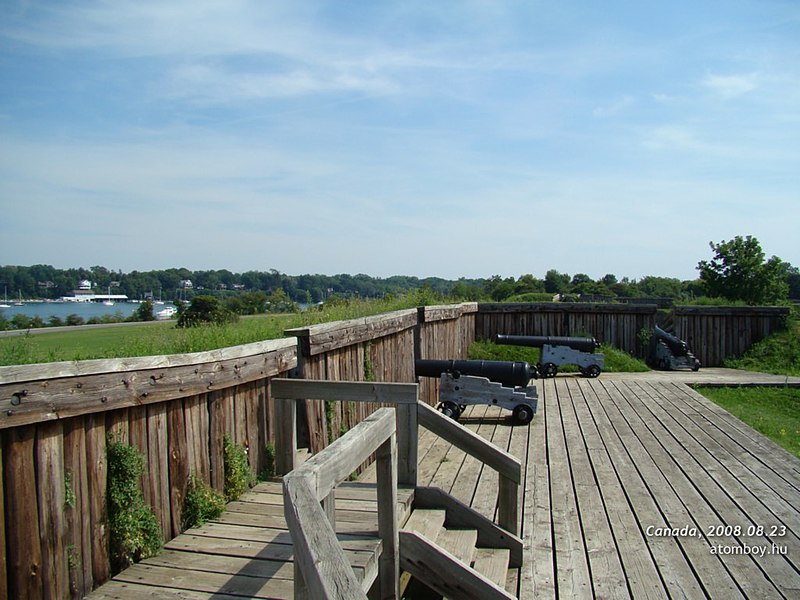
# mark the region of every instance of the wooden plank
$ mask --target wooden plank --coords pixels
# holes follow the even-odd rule
[[[652,494],[657,506],[656,512],[648,514],[641,522],[641,527],[646,531],[665,526],[669,529],[677,529],[695,527],[699,529],[701,525],[694,519],[693,508],[686,505],[670,479],[662,469],[665,465],[660,452],[655,448],[646,446],[647,438],[637,434],[636,423],[629,423],[625,414],[625,402],[623,391],[613,383],[605,388],[610,392],[611,401],[602,403],[602,407],[615,428]],[[715,591],[730,597],[742,597],[741,592],[726,570],[719,556],[712,555],[706,542],[694,536],[675,536],[671,538],[678,544],[692,566],[692,574],[689,579],[689,585],[696,576],[705,591]]]
[[[171,529],[171,537],[178,535],[182,530],[182,513],[189,473],[187,442],[184,413],[181,400],[170,404],[167,409],[168,452],[169,472],[169,510]]]
[[[64,452],[63,424],[59,423],[47,423],[38,426],[36,445],[36,454],[39,529],[41,537],[42,557],[43,592],[45,596],[55,598],[66,598],[69,594],[69,572],[67,564],[65,502]]]
[[[236,574],[220,574],[201,571],[188,571],[183,568],[175,568],[145,564],[137,564],[130,567],[115,577],[115,581],[137,584],[146,580],[148,585],[163,589],[180,590],[182,595],[185,591],[194,591],[218,594],[227,594],[238,597],[271,599],[280,598],[293,598],[293,582],[281,579],[253,576],[244,576]]]
[[[172,535],[170,508],[169,471],[167,408],[165,404],[147,406],[147,468],[150,475],[146,481],[146,485],[149,489],[149,504],[161,528],[163,539],[169,539]]]
[[[516,483],[520,483],[520,462],[516,458],[501,450],[474,433],[458,424],[427,405],[420,403],[418,407],[418,423],[479,459]]]
[[[574,488],[575,483],[570,466],[567,444],[563,427],[560,407],[568,393],[564,386],[563,379],[557,379],[554,386],[555,398],[548,400],[553,407],[552,412],[548,412],[547,438],[548,456],[551,473],[550,487],[552,500],[551,510],[554,544],[555,572],[559,593],[567,596],[588,597],[592,594],[591,580],[585,545]]]
[[[34,453],[34,446],[36,431],[34,426],[15,428],[4,433],[3,440],[5,444],[3,455],[4,462],[6,515],[15,515],[13,519],[6,519],[6,536],[8,547],[14,551],[8,555],[9,597],[28,598],[39,598],[43,596],[42,552],[40,539]]]
[[[471,507],[451,496],[441,489],[429,487],[420,487],[416,489],[415,500],[415,510],[446,510],[446,524],[447,528],[464,529],[473,529],[477,531],[477,545],[485,547],[505,548],[510,550],[510,562],[513,567],[521,567],[523,546],[521,539],[511,534]],[[422,529],[415,529],[433,541],[436,541],[436,536]],[[412,525],[406,524],[405,528],[414,529],[413,523],[410,517],[409,521]]]
[[[402,529],[416,532],[430,540],[435,542],[439,535],[443,529],[446,516],[446,510],[438,508],[418,508],[413,510],[407,522]]]
[[[589,410],[589,405],[596,405],[601,401],[596,392],[597,387],[584,380],[579,380],[578,384],[581,393],[572,393],[573,407],[591,460],[598,489],[603,501],[608,519],[624,570],[625,584],[633,598],[663,598],[667,593],[645,539],[640,529],[634,513],[630,508],[623,484],[623,478],[627,479],[626,473],[617,471],[605,442]]]
[[[66,501],[67,553],[71,598],[81,598],[93,588],[91,551],[92,551],[89,490],[88,483],[85,420],[83,416],[66,422],[64,430],[64,462],[65,476],[69,481],[69,489],[72,495],[72,502]]]
[[[592,593],[605,598],[629,598],[629,592],[620,556],[613,536],[609,519],[597,481],[597,474],[592,463],[586,441],[580,428],[574,404],[583,400],[578,382],[574,379],[566,379],[566,391],[560,403],[561,420],[567,446],[572,474],[575,484],[576,501],[578,506],[592,579]]]
[[[405,530],[400,532],[401,558],[401,566],[434,590],[446,597],[467,600],[489,600],[500,599],[507,600],[514,599],[511,595],[491,581],[462,563],[457,558],[438,547],[419,534]]]
[[[336,440],[323,452],[310,458],[300,467],[295,469],[295,473],[309,478],[311,485],[319,500],[327,496],[339,482],[344,480],[364,461],[365,457],[381,445],[394,433],[396,425],[394,411],[388,408],[384,408],[377,411],[350,431],[348,436]]]
[[[415,404],[417,400],[417,385],[410,383],[398,383],[343,381],[323,381],[307,379],[274,379],[271,384],[272,394],[274,398],[297,400],[311,398],[322,398],[333,401],[374,402],[390,404]]]
[[[185,397],[256,380],[288,370],[292,361],[283,359],[283,350],[253,357],[241,357],[208,362],[192,362],[184,365],[153,369],[145,368],[141,361],[120,359],[105,361],[92,367],[82,364],[96,361],[78,361],[67,363],[66,367],[60,363],[50,363],[35,370],[28,365],[17,367],[0,367],[8,375],[0,377],[0,402],[1,414],[0,429],[31,423],[61,419],[69,417],[172,400],[176,397]],[[225,355],[223,351],[216,353],[212,351],[207,358]]]
[[[401,332],[417,325],[417,309],[406,309],[380,315],[286,330],[284,335],[293,335],[301,339],[303,351],[308,356],[315,356],[329,351]]]
[[[253,361],[270,354],[295,350],[297,341],[291,337],[257,342],[209,351],[116,359],[105,359],[55,362],[51,363],[7,366],[0,367],[0,381],[7,383],[29,382],[64,377],[89,376],[99,374],[118,373],[200,365],[208,363],[219,363],[231,360],[241,361],[242,365],[247,361]]]
[[[397,508],[398,500],[397,477],[397,452],[396,433],[379,446],[376,455],[377,486],[376,495],[378,515],[378,531],[382,546],[379,561],[379,576],[381,595],[383,599],[399,598],[399,592],[398,583],[400,574],[399,563],[398,515]]]
[[[753,477],[738,478],[719,467],[715,457],[708,452],[706,444],[693,438],[684,428],[686,424],[681,420],[674,419],[671,412],[665,411],[655,403],[638,406],[640,414],[646,410],[656,419],[652,426],[654,435],[663,440],[666,448],[680,464],[699,492],[709,502],[723,527],[728,525],[742,529],[739,535],[709,537],[707,527],[704,534],[712,547],[743,545],[771,548],[773,543],[766,535],[747,535],[748,527],[755,527],[766,522],[774,522],[775,517],[762,502],[760,498],[753,495],[749,482]],[[747,596],[768,596],[776,593],[775,587],[785,596],[800,588],[800,576],[797,571],[797,565],[792,565],[791,558],[800,552],[800,541],[790,525],[787,535],[781,537],[780,544],[787,549],[787,555],[768,553],[758,557],[752,554],[729,561],[729,569]],[[657,401],[663,401],[665,396],[654,386],[638,386],[642,394]],[[702,439],[706,437],[698,432]],[[794,519],[799,525],[800,519]]]
[[[294,561],[301,571],[310,596],[317,597],[367,598],[350,568],[346,557],[320,507],[318,495],[307,484],[304,476],[290,474],[284,478],[284,510],[293,542]]]
[[[8,584],[8,568],[7,563],[8,557],[6,549],[6,532],[5,517],[0,520],[0,598],[5,598],[9,597]],[[3,435],[0,431],[0,514],[5,515],[5,487],[3,483],[3,445]]]
[[[110,575],[108,516],[106,498],[107,480],[106,431],[104,414],[86,416],[86,440],[89,506],[89,512],[91,521],[92,559],[92,578],[96,585],[108,580]]]
[[[508,573],[509,550],[505,549],[487,548],[476,548],[474,555],[474,561],[473,568],[478,572],[488,579],[492,581],[499,587],[505,587]]]
[[[476,530],[472,529],[446,529],[439,534],[437,540],[437,544],[447,551],[467,566],[471,566],[478,534]]]
[[[630,408],[627,412],[629,422],[638,429],[649,434],[640,434],[643,443],[685,505],[690,508],[693,519],[701,529],[697,538],[705,540],[707,554],[713,554],[711,547],[718,544],[729,546],[739,543],[732,535],[709,537],[707,531],[712,527],[742,522],[746,518],[725,496],[724,492],[697,463],[693,456],[682,445],[675,443],[670,430],[655,418],[651,411],[644,409],[641,397],[645,396],[639,386],[622,391]],[[745,597],[770,597],[778,592],[761,570],[753,564],[753,557],[741,554],[720,553],[721,559],[727,572]],[[794,570],[779,556],[780,566],[765,560],[761,565],[775,577],[774,567],[778,568],[778,579],[784,578],[791,587],[800,588],[800,579],[795,572],[793,582],[789,573]]]

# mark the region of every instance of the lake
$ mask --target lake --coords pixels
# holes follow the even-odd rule
[[[86,321],[94,317],[100,317],[108,315],[120,315],[125,318],[133,314],[141,304],[130,302],[117,302],[111,307],[98,302],[30,302],[19,306],[12,306],[8,308],[0,308],[0,313],[7,319],[12,319],[15,315],[20,314],[30,317],[39,316],[46,324],[52,316],[65,320],[68,315],[78,315]],[[154,313],[167,306],[172,306],[171,302],[163,305],[154,304]]]

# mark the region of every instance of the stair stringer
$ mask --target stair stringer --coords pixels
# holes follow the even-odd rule
[[[457,598],[465,600],[517,600],[513,596],[442,548],[416,532],[399,530],[400,567],[436,592],[447,598]]]
[[[446,511],[445,527],[461,529],[475,529],[478,533],[477,546],[488,548],[504,548],[510,551],[509,568],[518,568],[522,566],[523,544],[520,538],[502,528],[486,517],[452,496],[440,488],[434,487],[416,487],[414,498],[414,508],[440,508]]]

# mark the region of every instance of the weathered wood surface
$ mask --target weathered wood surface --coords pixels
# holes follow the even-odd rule
[[[467,427],[520,459],[524,475],[521,514],[524,563],[521,569],[510,569],[505,588],[520,598],[577,596],[591,598],[737,597],[794,598],[800,586],[800,462],[680,382],[694,373],[675,373],[674,383],[662,373],[585,379],[566,375],[540,382],[539,412],[529,426],[512,426],[509,412],[490,406],[470,406],[461,420]],[[252,572],[257,560],[261,574],[286,582],[293,570],[285,568],[286,552],[272,552],[268,559],[252,539],[256,527],[281,528],[280,493],[259,489],[238,503],[232,503],[219,522],[184,535],[168,545],[168,553],[145,562],[153,567],[183,569],[182,556],[197,570],[229,572],[227,578]],[[418,483],[439,486],[492,519],[497,513],[497,474],[428,431],[420,435]],[[371,531],[377,538],[378,516],[359,510],[354,483],[344,492],[337,488],[337,530],[339,534]],[[765,548],[765,556],[712,554],[712,548],[745,548]],[[183,576],[179,581],[192,581],[197,597],[210,598],[209,584],[203,577]],[[709,535],[709,527],[742,526],[741,535]],[[676,528],[680,531],[657,536],[650,527]],[[143,590],[131,582],[128,588],[108,588],[118,593]],[[682,527],[697,527],[697,536],[682,535]],[[366,485],[375,475],[374,466],[362,475]],[[240,539],[236,542],[219,542],[226,534]],[[195,540],[205,540],[202,549],[191,549]],[[230,555],[242,556],[233,568]],[[154,585],[170,586],[161,578]],[[776,536],[765,535],[776,526]],[[723,372],[712,374],[718,382]]]
[[[680,306],[673,309],[674,333],[681,339],[686,341],[690,349],[705,366],[720,366],[725,358],[741,356],[755,343],[775,332],[785,329],[789,307],[714,307]]]
[[[246,345],[215,351],[164,356],[0,367],[0,429],[44,421],[63,419],[80,415],[161,402],[222,389],[278,375],[293,369],[297,362],[295,341],[283,339]]]
[[[219,519],[185,532],[167,544],[161,553],[128,569],[90,595],[91,599],[110,598],[170,597],[214,599],[230,597],[277,598],[293,598],[293,544],[283,512],[281,482],[275,481],[259,484],[238,502],[230,504],[226,513]],[[368,483],[347,482],[336,489],[337,500],[336,531],[346,558],[359,578],[373,577],[377,571],[377,553],[381,545],[378,536],[377,496],[375,486]],[[410,506],[411,490],[402,487],[398,492],[399,519],[406,519]]]
[[[656,305],[634,305],[554,302],[545,303],[479,304],[475,329],[476,339],[493,340],[497,334],[572,336],[587,336],[597,338],[600,342],[610,344],[637,356],[642,356],[645,349],[639,333],[644,329],[653,331],[657,309]]]
[[[800,588],[800,470],[800,462],[683,384],[670,382],[662,376],[602,377],[595,380],[565,376],[543,382],[540,410],[531,426],[532,442],[528,451],[539,456],[528,473],[534,477],[525,497],[523,534],[530,556],[521,572],[520,597],[722,597],[795,598]]]

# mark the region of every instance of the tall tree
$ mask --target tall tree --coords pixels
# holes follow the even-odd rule
[[[786,299],[788,294],[787,273],[789,265],[774,255],[767,260],[759,242],[755,237],[749,235],[745,237],[737,236],[731,241],[723,241],[718,244],[708,243],[715,256],[709,261],[699,261],[697,268],[708,295],[714,297],[721,297],[731,300],[742,300],[749,304],[770,304]]]

